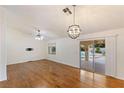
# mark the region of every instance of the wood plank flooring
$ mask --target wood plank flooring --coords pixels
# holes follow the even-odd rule
[[[0,82],[0,87],[7,88],[106,88],[104,87],[113,88],[117,88],[115,87],[121,88],[123,87],[124,89],[124,81],[122,80],[117,79],[110,77],[97,74],[95,74],[85,71],[75,68],[65,65],[57,63],[47,60],[39,60],[41,61],[29,62],[23,63],[11,65],[8,66],[8,80]]]

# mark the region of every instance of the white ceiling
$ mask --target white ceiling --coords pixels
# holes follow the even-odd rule
[[[24,18],[26,18],[21,20],[27,20],[33,23],[30,23],[35,26],[40,28],[44,33],[48,35],[49,34],[53,34],[54,36],[63,37],[67,36],[67,34],[66,32],[68,28],[68,26],[72,24],[72,15],[67,15],[62,12],[62,9],[66,7],[70,7],[68,8],[72,9],[72,6],[52,5],[43,5],[35,6],[37,5],[23,6],[14,6],[10,5],[12,6],[2,6],[4,7],[8,10],[15,14]],[[79,24],[82,30],[82,34],[84,34],[96,32],[106,30],[122,28],[124,27],[124,6],[98,6],[94,5],[90,6],[84,5],[85,6],[81,5],[76,7],[76,23]]]

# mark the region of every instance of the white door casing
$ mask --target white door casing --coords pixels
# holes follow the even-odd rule
[[[116,70],[117,72],[117,61],[116,63],[117,57],[116,52],[117,48],[116,50],[117,47],[116,36],[109,36],[111,37],[107,37],[105,38],[106,44],[106,62],[105,66],[106,72],[105,70],[106,74],[106,75],[116,77],[117,73]]]

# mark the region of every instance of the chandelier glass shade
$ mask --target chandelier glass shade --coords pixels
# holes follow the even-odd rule
[[[76,39],[78,36],[79,38],[79,36],[81,32],[80,26],[75,24],[75,5],[73,5],[73,25],[69,26],[68,30],[67,31],[69,37],[73,39]]]

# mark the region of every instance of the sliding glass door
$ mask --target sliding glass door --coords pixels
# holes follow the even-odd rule
[[[80,55],[81,61],[81,69],[88,70],[86,71],[94,72],[102,74],[105,74],[105,40],[91,40],[87,41],[81,41],[80,44],[80,53],[81,57]]]
[[[82,42],[81,43],[81,68],[88,71],[93,71],[93,60],[94,60],[93,56],[94,46],[94,42],[92,41],[84,41]]]
[[[105,40],[94,40],[94,67],[95,65],[94,69],[96,73],[105,74]]]

